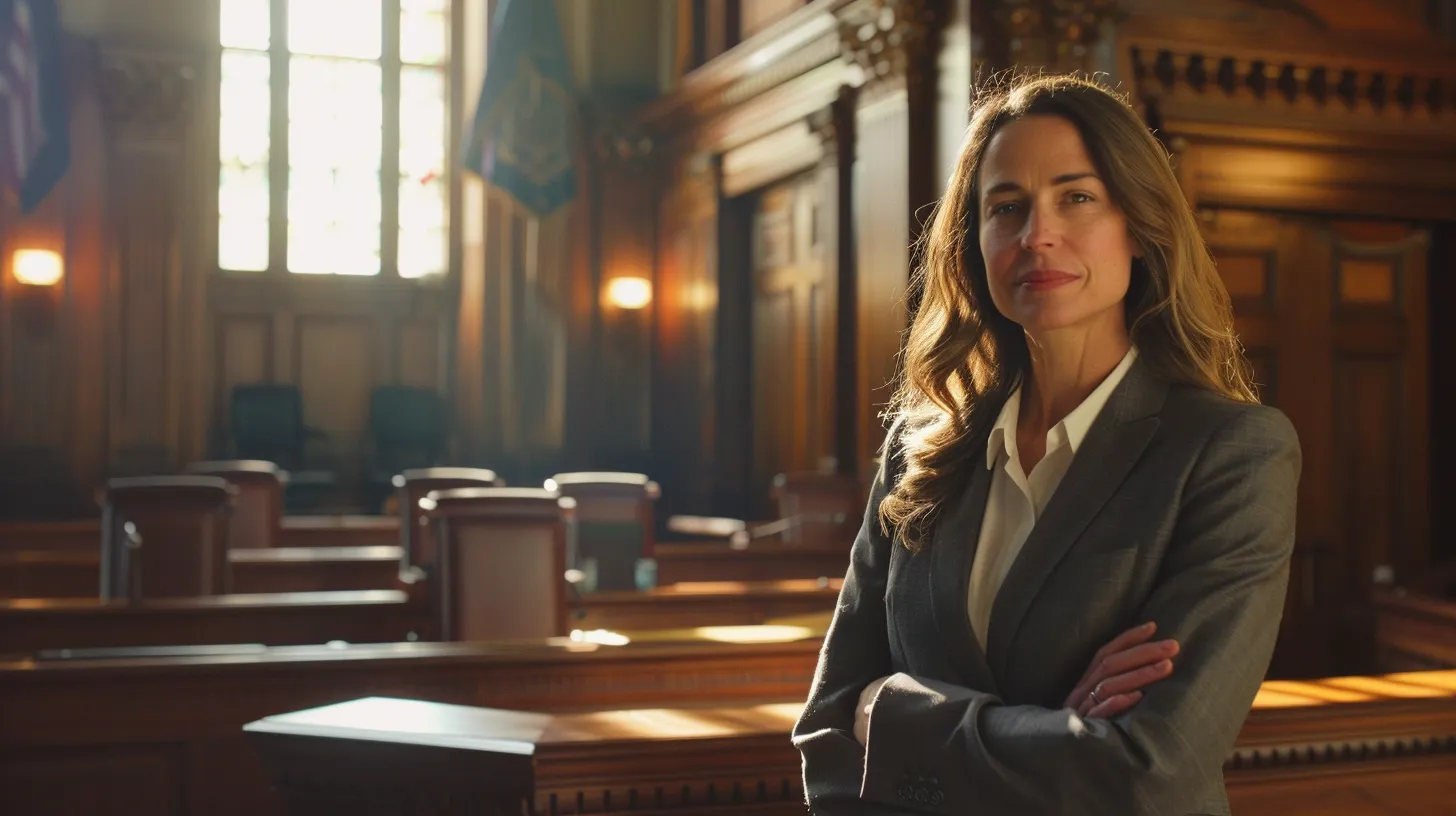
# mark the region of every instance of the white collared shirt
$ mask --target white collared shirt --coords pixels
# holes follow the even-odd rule
[[[988,437],[986,468],[994,471],[969,581],[968,612],[972,628],[983,649],[987,646],[986,638],[995,596],[1033,528],[1066,473],[1076,453],[1101,410],[1136,358],[1136,349],[1131,347],[1119,364],[1082,403],[1048,431],[1044,456],[1027,475],[1023,470],[1016,437],[1022,389],[1015,390],[1004,405]]]

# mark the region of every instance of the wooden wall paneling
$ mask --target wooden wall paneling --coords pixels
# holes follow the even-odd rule
[[[598,115],[595,190],[599,318],[600,331],[596,345],[596,452],[602,463],[614,469],[639,470],[647,468],[651,457],[652,338],[657,299],[646,309],[622,309],[607,301],[604,289],[614,277],[643,277],[654,281],[657,263],[656,218],[660,175],[664,170],[656,156],[656,143],[634,124],[608,111]]]
[[[1430,564],[1426,256],[1429,232],[1396,222],[1363,222],[1203,208],[1201,222],[1235,302],[1236,326],[1272,402],[1289,416],[1299,433],[1304,461],[1300,487],[1299,534],[1275,670],[1293,675],[1367,670],[1374,660],[1371,592],[1380,573],[1401,581],[1421,574]]]
[[[887,14],[879,5],[862,1],[848,5],[840,14],[845,57],[859,67],[866,83],[860,90],[856,125],[855,232],[859,245],[858,274],[859,385],[863,402],[859,450],[862,457],[877,455],[884,438],[883,411],[891,397],[903,332],[920,300],[911,273],[918,261],[915,249],[923,224],[944,183],[945,147],[939,144],[946,116],[962,117],[959,104],[942,101],[938,68],[944,56],[948,65],[958,65],[967,55],[942,53],[947,25],[966,26],[969,10],[963,2],[928,0],[892,4]],[[963,39],[951,38],[958,48],[969,47]],[[868,459],[861,462],[862,473],[874,466]]]
[[[90,491],[104,480],[107,457],[107,380],[106,361],[107,262],[108,258],[106,128],[103,108],[99,49],[90,44],[73,47],[68,71],[74,93],[71,124],[71,165],[66,181],[69,231],[66,258],[68,309],[66,332],[71,339],[71,390],[65,397],[72,404],[73,417],[68,444],[72,458],[72,488],[78,493],[77,510],[89,515],[96,507]]]
[[[53,190],[36,211],[22,217],[10,197],[3,202],[4,214],[0,216],[0,330],[0,461],[5,467],[0,476],[0,513],[15,517],[56,517],[70,509],[72,459],[69,442],[73,405],[71,401],[73,342],[69,332],[75,284],[71,279],[40,290],[24,287],[13,278],[13,250],[23,247],[66,252],[65,198],[70,185],[64,183]]]
[[[510,201],[507,196],[486,185],[484,197],[483,270],[482,301],[484,305],[482,318],[484,351],[480,366],[484,399],[478,425],[480,433],[480,455],[488,457],[499,457],[503,443],[501,388],[508,384],[504,377],[503,358],[514,351],[510,333],[509,312],[502,304],[509,291],[506,275],[510,246],[508,242]]]
[[[485,334],[484,308],[485,266],[484,226],[486,189],[483,181],[452,160],[452,175],[458,182],[451,189],[450,245],[455,301],[451,347],[451,406],[462,462],[476,462],[483,454],[484,444],[482,424],[486,401],[484,380]],[[486,33],[490,25],[485,2],[451,2],[451,110],[470,111],[478,99],[486,62]],[[450,157],[461,157],[461,146],[473,121],[465,114],[452,120]]]
[[[398,365],[395,383],[402,385],[438,389],[442,386],[443,352],[441,340],[441,326],[435,321],[414,320],[401,322],[398,326],[396,348]]]
[[[359,471],[367,442],[370,391],[383,379],[377,376],[379,361],[385,358],[376,347],[376,342],[383,344],[387,339],[377,338],[373,320],[366,317],[310,316],[299,320],[295,337],[295,368],[303,400],[305,423],[326,433],[328,453],[338,468],[340,481],[348,484]]]
[[[857,90],[843,85],[835,102],[810,119],[824,144],[820,174],[824,206],[822,224],[825,234],[827,266],[834,279],[833,390],[826,397],[826,405],[833,414],[832,438],[825,447],[835,456],[837,473],[852,475],[860,473],[859,431],[865,408],[859,401],[858,360],[858,291],[854,196]]]
[[[1419,579],[1430,566],[1429,433],[1428,352],[1426,267],[1430,232],[1397,223],[1337,221],[1332,226],[1334,320],[1336,324],[1334,419],[1340,461],[1335,471],[1340,528],[1350,555],[1343,593],[1355,601],[1347,649],[1367,665],[1373,661],[1373,616],[1369,604],[1377,577],[1385,573],[1401,583]]]
[[[782,129],[760,137],[748,143],[725,152],[722,157],[723,195],[730,197],[741,195],[817,165],[823,156],[822,140],[812,132],[808,123],[801,119]]]
[[[769,485],[778,473],[817,469],[822,457],[829,455],[833,421],[827,394],[833,393],[834,288],[820,220],[824,217],[823,185],[817,170],[779,183],[754,195],[751,266],[752,282],[750,366],[752,370],[753,418],[752,516],[756,518],[770,517]]]
[[[743,352],[753,343],[752,305],[753,300],[752,249],[748,238],[752,233],[754,199],[749,196],[721,199],[717,227],[718,310],[715,354],[717,374],[716,431],[716,494],[721,513],[745,519],[752,511],[755,489],[752,481],[753,397],[753,376],[750,355]]]
[[[117,749],[101,747],[57,748],[35,751],[23,756],[6,757],[0,764],[0,784],[7,793],[4,797],[7,812],[26,814],[57,813],[85,813],[100,816],[121,816],[138,813],[182,813],[190,764],[184,745],[163,743],[149,746],[132,745]],[[74,784],[75,779],[88,779],[87,784]]]
[[[713,499],[718,452],[716,446],[716,395],[718,379],[715,356],[719,292],[718,265],[718,190],[716,166],[709,156],[699,152],[670,158],[670,171],[658,211],[658,237],[657,302],[653,349],[653,475],[665,487],[657,505],[660,518],[676,514],[710,514],[718,511]]]
[[[1451,320],[1441,318],[1450,313],[1450,304],[1456,303],[1456,221],[1432,224],[1432,242],[1430,246],[1427,309],[1430,356],[1427,369],[1431,373],[1429,406],[1432,419],[1429,455],[1431,515],[1431,554],[1434,562],[1440,564],[1456,563],[1456,505],[1450,498],[1456,495],[1456,430],[1444,418],[1456,415],[1456,327]]]
[[[234,386],[275,381],[276,366],[275,317],[269,314],[239,315],[221,314],[214,319],[213,364],[213,445],[209,457],[225,458],[233,455],[229,447],[231,394]]]
[[[911,259],[910,211],[908,174],[910,147],[908,97],[901,91],[860,106],[855,124],[857,157],[854,167],[854,227],[856,239],[857,343],[857,398],[862,411],[857,448],[862,457],[877,456],[884,438],[883,413],[892,396],[901,336],[908,319],[906,295]],[[868,469],[867,459],[860,463]]]
[[[1335,662],[1335,633],[1331,626],[1337,595],[1328,588],[1329,576],[1337,573],[1330,560],[1338,556],[1329,474],[1332,463],[1334,432],[1327,407],[1334,385],[1330,349],[1334,343],[1329,287],[1321,282],[1331,261],[1312,232],[1275,215],[1230,209],[1200,209],[1200,222],[1227,288],[1240,293],[1234,297],[1236,329],[1261,378],[1267,376],[1276,401],[1271,402],[1288,415],[1299,433],[1304,460],[1300,489],[1298,536],[1275,664],[1280,675],[1294,675],[1309,667],[1330,667]]]
[[[184,55],[108,50],[103,54],[104,96],[111,134],[109,198],[114,265],[111,282],[115,293],[110,344],[113,349],[109,439],[113,471],[165,471],[197,450],[190,433],[202,418],[189,415],[205,403],[189,392],[198,386],[189,356],[204,347],[201,315],[187,312],[198,305],[198,292],[205,279],[194,256],[189,215],[192,199],[187,184],[194,110],[192,85],[196,72],[195,61]]]

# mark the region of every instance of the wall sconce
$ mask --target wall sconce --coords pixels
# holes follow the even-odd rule
[[[608,303],[621,309],[630,310],[639,310],[648,306],[652,299],[652,282],[646,278],[640,277],[617,277],[608,281],[606,288],[606,299]]]
[[[13,274],[17,282],[26,286],[49,287],[60,283],[64,275],[64,261],[60,253],[52,250],[38,249],[16,249],[13,259]]]
[[[62,297],[62,282],[64,278],[64,260],[62,254],[54,250],[33,248],[22,248],[14,251],[11,260],[11,275],[17,285],[14,300],[15,315],[33,336],[47,333],[54,325]]]

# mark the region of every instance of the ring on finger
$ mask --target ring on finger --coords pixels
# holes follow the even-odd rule
[[[1097,693],[1098,688],[1094,688],[1088,691],[1088,698],[1093,702],[1094,706],[1101,705],[1103,701],[1099,697]]]

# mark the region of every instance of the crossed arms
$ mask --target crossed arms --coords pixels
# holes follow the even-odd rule
[[[1267,667],[1280,620],[1294,538],[1294,512],[1301,456],[1295,431],[1279,412],[1252,406],[1240,411],[1210,439],[1191,471],[1158,584],[1138,616],[1182,645],[1176,670],[1145,690],[1138,705],[1112,718],[1082,717],[1076,710],[1007,705],[986,692],[892,671],[884,605],[891,541],[881,530],[875,512],[886,491],[884,467],[876,481],[803,716],[794,730],[794,744],[802,753],[806,795],[815,813],[854,813],[902,808],[925,813],[1112,814],[1190,813],[1221,781],[1221,763],[1233,745]],[[874,698],[864,746],[853,734],[856,703],[865,686],[888,675]],[[906,769],[931,785],[932,795],[906,796]]]

